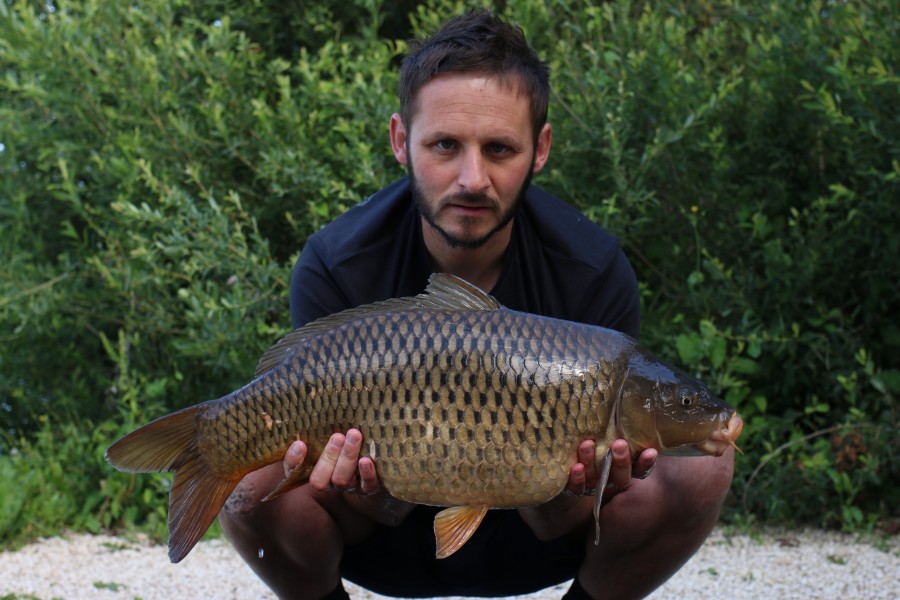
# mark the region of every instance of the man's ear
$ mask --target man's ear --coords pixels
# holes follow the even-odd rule
[[[538,173],[544,166],[549,158],[549,154],[552,141],[552,126],[547,122],[543,127],[538,137],[537,144],[535,152],[533,173]]]
[[[406,127],[399,113],[395,113],[391,116],[390,123],[390,137],[392,150],[397,161],[405,166],[408,162],[407,149],[407,132]]]

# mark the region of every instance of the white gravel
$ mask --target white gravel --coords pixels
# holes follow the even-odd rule
[[[900,540],[896,537],[859,539],[852,535],[812,530],[729,536],[717,529],[693,559],[675,576],[649,598],[656,600],[692,598],[726,598],[730,600],[769,598],[786,599],[900,599]],[[273,600],[273,596],[224,540],[202,541],[180,565],[169,564],[165,547],[107,536],[74,535],[41,540],[14,552],[0,552],[0,598],[7,600],[53,599],[170,600],[176,598],[258,599]],[[568,587],[564,585],[516,598],[534,600],[559,599]],[[348,583],[347,589],[353,599],[380,600],[384,598]]]

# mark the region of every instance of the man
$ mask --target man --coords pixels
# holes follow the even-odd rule
[[[562,202],[529,183],[547,162],[553,132],[546,119],[549,94],[548,72],[519,31],[487,12],[472,12],[452,20],[413,51],[401,67],[400,112],[390,119],[390,140],[396,159],[408,168],[408,177],[388,186],[310,238],[293,272],[290,309],[295,327],[340,310],[383,299],[421,293],[431,272],[451,272],[490,292],[509,308],[615,328],[637,337],[640,323],[636,279],[616,240]],[[633,463],[624,440],[615,441],[609,490],[601,514],[599,546],[594,544],[591,491],[597,486],[593,440],[582,441],[565,493],[539,507],[490,511],[474,537],[458,552],[445,560],[435,560],[432,521],[436,508],[398,502],[381,490],[372,459],[358,457],[364,440],[358,430],[332,436],[305,485],[266,503],[259,502],[289,470],[302,464],[308,450],[302,441],[291,445],[283,465],[273,465],[246,476],[219,516],[228,538],[255,571],[281,598],[347,598],[340,581],[342,576],[382,594],[413,597],[452,595],[499,596],[528,593],[575,577],[567,598],[631,598],[645,596],[667,579],[698,549],[715,523],[731,481],[733,456],[671,460],[646,449]]]

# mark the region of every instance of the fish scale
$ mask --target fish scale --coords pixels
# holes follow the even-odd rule
[[[720,455],[740,431],[740,418],[698,382],[661,364],[626,335],[603,328],[507,310],[479,289],[451,276],[434,275],[425,294],[377,303],[321,319],[284,337],[263,356],[253,381],[220,399],[208,401],[154,421],[118,441],[107,452],[107,459],[118,468],[134,472],[176,470],[170,501],[170,558],[176,563],[193,547],[243,475],[281,460],[293,440],[303,440],[309,449],[303,466],[289,474],[267,499],[305,482],[332,434],[357,427],[364,437],[361,455],[372,458],[382,488],[399,500],[450,507],[438,515],[435,526],[440,558],[454,552],[473,533],[487,508],[510,508],[541,504],[555,497],[566,485],[581,439],[595,439],[602,486],[609,468],[608,447],[616,437],[626,437],[635,452],[650,446],[669,453],[671,446]],[[679,407],[672,398],[688,389],[699,405]],[[595,519],[602,495],[598,493],[595,506]]]

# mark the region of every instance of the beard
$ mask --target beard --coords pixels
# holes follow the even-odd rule
[[[533,175],[533,168],[529,170],[512,204],[502,213],[496,226],[486,233],[480,236],[468,235],[465,231],[458,235],[446,230],[438,223],[437,216],[438,207],[453,204],[494,209],[498,207],[498,202],[484,194],[464,192],[447,196],[441,199],[436,205],[431,203],[421,188],[416,178],[412,162],[408,162],[408,174],[411,184],[412,196],[418,211],[424,220],[436,231],[440,234],[451,248],[474,250],[479,249],[490,240],[493,236],[507,227],[512,221],[516,211],[521,203]]]

